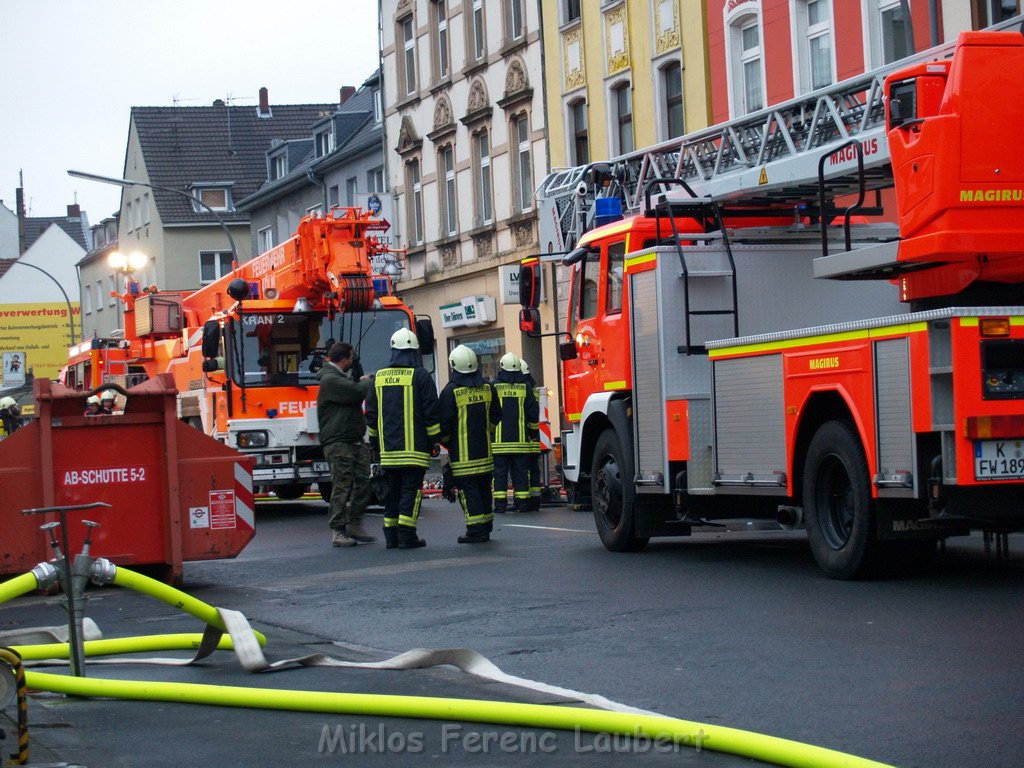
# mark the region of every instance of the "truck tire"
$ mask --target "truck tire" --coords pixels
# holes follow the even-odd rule
[[[272,486],[272,490],[279,500],[294,500],[299,498],[309,490],[309,484],[297,483],[285,484]]]
[[[846,421],[830,421],[822,425],[815,434],[809,446],[804,470],[803,487],[804,513],[809,542],[815,560],[829,578],[845,580],[867,576],[874,564],[878,548],[875,511],[871,493],[865,453],[854,427]]]
[[[597,530],[603,544],[610,552],[640,551],[649,543],[649,537],[638,537],[634,535],[635,519],[633,506],[625,503],[622,472],[623,454],[615,429],[606,429],[599,437],[595,446],[591,475],[591,502]]]

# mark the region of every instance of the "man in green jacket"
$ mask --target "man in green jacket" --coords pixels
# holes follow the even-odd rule
[[[363,410],[363,401],[372,383],[367,379],[354,382],[352,374],[354,351],[352,345],[346,342],[337,342],[328,349],[328,361],[317,374],[320,383],[317,399],[317,411],[320,442],[331,470],[332,488],[330,499],[329,526],[332,531],[332,545],[336,547],[354,546],[358,543],[372,543],[376,539],[362,528],[361,519],[369,500],[370,490],[370,466],[368,450],[365,440],[366,422]]]

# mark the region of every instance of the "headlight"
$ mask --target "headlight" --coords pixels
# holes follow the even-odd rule
[[[264,448],[268,446],[269,442],[269,438],[268,431],[245,431],[237,433],[237,448]]]

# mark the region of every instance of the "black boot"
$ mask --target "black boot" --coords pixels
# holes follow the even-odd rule
[[[505,514],[507,510],[507,498],[496,498],[494,501],[494,507],[493,512],[496,514]]]
[[[525,513],[530,511],[530,502],[529,498],[516,498],[514,508],[514,513]]]
[[[465,535],[458,537],[458,543],[465,543],[469,544],[482,543],[489,541],[489,534],[484,525],[474,525],[467,528]]]
[[[405,529],[399,534],[398,543],[398,548],[403,550],[408,549],[414,549],[426,546],[425,540],[418,537],[414,528],[412,529]]]
[[[387,550],[397,548],[399,544],[397,527],[384,527],[384,533],[385,541]]]

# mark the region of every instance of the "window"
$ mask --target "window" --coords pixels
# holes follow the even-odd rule
[[[384,182],[384,170],[382,165],[367,172],[367,192],[371,192],[380,193],[385,191]]]
[[[84,286],[84,291],[83,296],[85,308],[84,307],[85,314],[91,314],[92,310],[92,286],[90,284]]]
[[[315,136],[315,153],[316,157],[322,157],[333,151],[335,147],[333,128],[329,127],[319,132]]]
[[[200,252],[200,285],[207,285],[228,274],[232,268],[232,256],[231,252]]]
[[[380,89],[374,89],[372,95],[374,118],[374,123],[381,123],[383,112]]]
[[[476,187],[476,222],[478,226],[492,223],[493,219],[491,180],[491,163],[489,143],[489,134],[485,131],[481,131],[473,136],[474,144],[477,182]]]
[[[102,311],[104,307],[103,298],[102,281],[97,279],[96,284],[96,311]]]
[[[439,170],[443,175],[443,183],[441,204],[441,231],[451,237],[457,233],[457,203],[455,179],[454,150],[450,145],[441,149],[439,156]]]
[[[328,190],[328,205],[333,208],[340,205],[339,186],[337,185],[331,185]]]
[[[572,158],[575,165],[582,165],[589,163],[589,142],[587,110],[587,105],[585,101],[579,100],[572,103],[569,108],[572,134]]]
[[[419,160],[413,160],[407,164],[407,187],[409,191],[407,198],[409,209],[409,228],[408,237],[411,245],[418,245],[424,243],[422,195],[422,187]]]
[[[205,208],[197,202],[193,201],[193,210],[200,212],[205,212],[207,208],[217,211],[226,211],[231,209],[231,200],[228,188],[218,187],[201,187],[190,190],[193,195],[207,207]]]
[[[117,302],[116,298],[113,294],[117,293],[117,280],[116,276],[112,275],[109,278],[110,289],[109,294],[109,306],[115,306]]]
[[[358,194],[358,188],[357,177],[351,177],[346,180],[346,206],[353,207],[356,205],[356,201]]]
[[[684,120],[681,66],[679,62],[672,62],[661,70],[662,87],[664,102],[664,127],[666,139],[682,136],[684,132]]]
[[[273,231],[272,227],[266,227],[258,230],[257,235],[257,245],[259,253],[263,253],[273,248],[274,244]]]
[[[624,154],[634,150],[633,139],[632,108],[631,88],[627,82],[614,88],[612,92],[612,102],[614,110],[616,144],[615,151],[619,154]]]
[[[525,33],[524,12],[524,0],[506,0],[507,16],[507,35],[509,42],[517,41],[523,38]]]
[[[530,135],[528,115],[524,115],[513,120],[513,128],[512,135],[516,142],[516,154],[514,172],[514,203],[518,211],[525,212],[532,210],[533,198],[532,165]]]
[[[606,313],[620,312],[622,308],[625,243],[620,242],[608,245],[608,261],[606,291]]]
[[[834,81],[834,75],[830,0],[799,0],[796,6],[796,21],[799,44],[795,48],[796,63],[795,70],[798,75],[797,92],[807,92],[828,86]]]
[[[284,177],[287,173],[288,167],[286,154],[282,153],[270,158],[269,180],[273,181]]]
[[[124,219],[126,226],[126,231],[129,233],[133,231],[133,224],[132,203],[128,202],[125,206],[125,212]]]
[[[1010,19],[1019,13],[1017,0],[971,0],[973,14],[977,21],[975,28],[980,29]]]
[[[580,295],[579,319],[593,318],[597,315],[598,303],[598,282],[600,259],[600,252],[589,252],[581,265],[581,281],[582,288]]]
[[[909,54],[906,42],[907,29],[901,6],[897,3],[892,3],[887,7],[880,7],[882,41],[883,63],[887,64],[902,59]]]
[[[472,55],[473,60],[476,61],[483,59],[486,53],[485,30],[483,0],[473,0],[472,7],[472,15],[471,22],[469,26],[470,36],[470,42],[469,49]]]
[[[150,209],[150,195],[148,192],[143,194],[142,199],[142,223],[147,225],[151,222]]]
[[[404,65],[402,70],[405,95],[410,96],[415,94],[417,90],[415,32],[412,15],[401,21],[401,38],[403,45],[403,61]]]
[[[450,73],[448,35],[448,19],[446,5],[446,0],[435,0],[433,4],[434,10],[434,22],[435,70],[436,78],[441,79],[447,78]]]
[[[136,198],[135,202],[134,211],[134,229],[140,229],[142,225],[142,211],[141,198]]]
[[[581,15],[581,5],[580,0],[563,0],[564,4],[564,16],[563,23],[568,23],[579,19]]]
[[[729,49],[728,72],[730,103],[730,112],[734,115],[742,115],[762,109],[764,105],[764,84],[760,37],[760,17],[758,13],[738,12],[728,21],[728,45]]]

